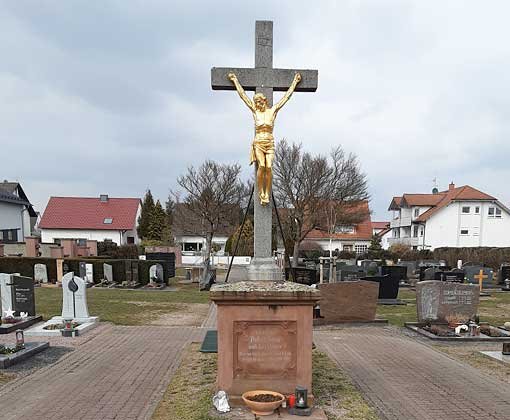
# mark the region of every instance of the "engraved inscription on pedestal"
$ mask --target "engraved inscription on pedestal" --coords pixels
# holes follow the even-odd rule
[[[297,355],[297,328],[296,321],[235,321],[233,330],[234,336],[234,361],[233,365],[235,378],[248,379],[275,379],[296,377]]]

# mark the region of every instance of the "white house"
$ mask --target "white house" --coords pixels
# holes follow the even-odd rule
[[[138,219],[141,212],[141,200],[137,198],[111,198],[105,195],[95,198],[69,197],[51,197],[39,224],[39,229],[41,233],[41,241],[45,243],[58,243],[62,239],[76,239],[78,243],[88,240],[104,241],[109,240],[119,245],[136,244],[140,242],[137,232]]]
[[[31,236],[37,215],[27,197],[20,184],[15,182],[4,181],[0,183],[0,243],[9,243],[24,242],[25,237]]]
[[[385,222],[372,222],[372,230],[373,234],[379,236],[381,240],[381,244],[382,248],[387,250],[390,245],[389,241],[392,234],[390,226],[390,222],[383,221]]]
[[[401,243],[409,245],[416,249],[434,249],[440,247],[510,247],[510,210],[495,198],[470,186],[455,187],[451,182],[448,190],[440,192],[435,189],[432,194],[406,194],[392,199],[389,210],[393,212],[393,217],[390,223],[391,233],[390,244]]]

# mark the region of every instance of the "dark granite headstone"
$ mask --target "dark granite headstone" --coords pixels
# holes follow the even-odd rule
[[[391,266],[381,266],[380,271],[382,276],[383,275],[389,275],[391,279],[395,279],[400,282],[407,279],[407,267],[405,266],[398,265],[395,265]]]
[[[437,281],[424,281],[418,283],[416,287],[417,310],[418,322],[432,321],[439,322],[448,322],[447,316],[451,315],[462,316],[466,318],[465,321],[469,319],[474,319],[478,311],[479,299],[479,289],[476,285]]]
[[[478,265],[470,265],[468,266],[464,265],[463,268],[467,282],[471,284],[479,284],[479,277],[481,270],[484,277],[482,281],[484,286],[487,285],[492,284],[493,276],[493,271],[491,268]]]
[[[337,281],[350,281],[359,280],[359,279],[367,274],[361,267],[353,265],[354,266],[342,266],[338,272],[337,270]]]
[[[436,271],[434,276],[434,280],[442,281],[447,282],[464,283],[465,273],[463,270],[453,270],[451,271]]]
[[[390,275],[386,275],[382,276],[369,276],[361,277],[361,280],[373,281],[379,283],[379,294],[378,299],[397,299],[399,290],[399,280],[395,278],[391,278]]]
[[[502,264],[499,271],[498,276],[498,284],[503,285],[504,285],[504,281],[507,279],[510,279],[510,265],[506,264]]]
[[[20,316],[20,312],[26,312],[30,316],[35,316],[35,301],[34,282],[32,278],[19,276],[12,276],[12,306],[16,316]]]

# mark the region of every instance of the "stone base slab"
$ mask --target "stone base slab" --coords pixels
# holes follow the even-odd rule
[[[63,322],[63,317],[54,317],[49,320],[43,323],[34,326],[26,331],[24,332],[25,336],[62,336],[61,330],[47,330],[43,328],[47,326],[53,324],[58,324]],[[84,322],[77,319],[76,321],[81,324],[75,329],[78,331],[78,335],[83,335],[87,331],[99,325],[99,317],[90,317],[86,319],[89,322]]]
[[[228,413],[221,414],[221,418],[227,420],[254,420],[254,414],[250,410],[245,407],[241,407],[237,408],[234,408]],[[258,416],[257,419],[264,420],[291,420],[299,418],[298,416],[292,415],[288,412],[288,409],[280,408],[278,412],[274,411],[276,412],[271,415],[267,416]],[[305,419],[312,420],[327,420],[327,417],[323,410],[318,408],[314,408],[310,416],[304,417]],[[220,414],[215,410],[211,411],[211,416],[219,416]]]
[[[504,337],[492,337],[482,334],[478,336],[472,336],[448,337],[444,337],[438,336],[427,331],[421,328],[423,324],[414,323],[406,322],[405,327],[415,332],[432,340],[440,341],[467,342],[510,342],[510,332],[498,328],[502,333],[507,335]]]
[[[33,355],[38,353],[44,350],[49,347],[49,342],[26,342],[25,345],[25,349],[19,351],[13,354],[5,355],[0,355],[0,369],[4,369],[15,364],[27,359]]]
[[[247,268],[248,280],[253,281],[280,281],[283,279],[283,275],[281,271],[276,264],[273,258],[254,258],[251,263]]]
[[[336,327],[334,326],[343,327],[369,326],[374,326],[381,325],[383,326],[388,324],[388,320],[379,318],[371,320],[365,321],[339,321],[331,322],[325,319],[319,318],[315,318],[313,322],[314,327]]]
[[[510,355],[503,355],[501,351],[480,351],[479,353],[493,360],[495,360],[502,363],[510,365]]]
[[[19,329],[24,329],[29,327],[37,323],[42,321],[42,316],[30,316],[24,320],[14,324],[4,323],[0,325],[0,334],[7,334],[15,331]]]

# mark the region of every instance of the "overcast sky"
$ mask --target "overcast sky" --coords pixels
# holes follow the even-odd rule
[[[357,154],[369,181],[374,221],[387,219],[391,197],[406,192],[430,192],[435,177],[442,189],[452,180],[458,185],[469,184],[510,204],[509,174],[510,130],[510,1],[449,0],[283,1],[130,1],[126,0],[48,1],[0,0],[0,178],[20,181],[30,199],[42,213],[50,196],[97,196],[101,194],[141,197],[148,187],[162,201],[189,164],[198,165],[206,158],[245,165],[244,176],[249,177],[248,154],[253,131],[251,115],[234,92],[213,92],[210,87],[211,66],[252,67],[254,60],[254,24],[256,19],[274,20],[274,66],[282,68],[318,68],[320,89],[315,93],[297,93],[278,117],[274,137],[301,142],[306,150],[323,154],[339,143],[347,151]]]

